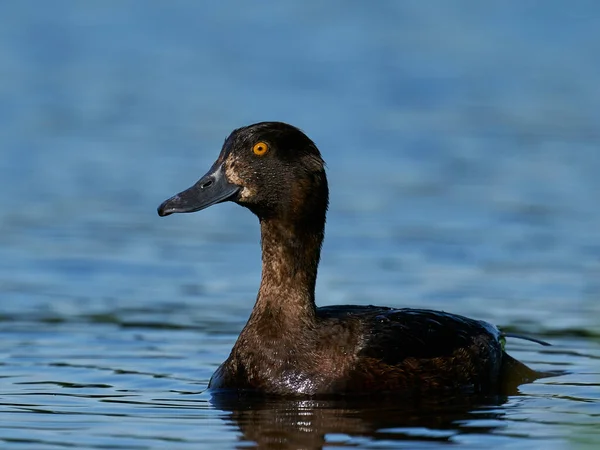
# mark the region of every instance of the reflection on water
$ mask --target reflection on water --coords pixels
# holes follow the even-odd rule
[[[229,448],[267,442],[272,446],[317,448],[323,446],[435,448],[449,443],[462,448],[597,448],[600,442],[600,210],[599,57],[598,4],[548,2],[536,9],[527,2],[502,2],[482,8],[466,2],[294,2],[248,6],[243,1],[120,2],[56,0],[52,2],[0,1],[0,336],[0,448],[81,448]],[[284,120],[303,128],[318,144],[327,162],[332,195],[317,294],[319,305],[352,303],[441,309],[493,322],[507,331],[548,339],[552,348],[509,339],[508,352],[537,370],[566,370],[566,375],[538,380],[503,399],[438,399],[427,406],[403,402],[282,401],[212,397],[204,391],[212,373],[225,358],[249,315],[260,277],[258,224],[249,213],[233,205],[220,205],[201,214],[158,220],[155,206],[199,177],[216,156],[224,138],[234,127],[261,120]]]
[[[487,434],[502,426],[501,418],[505,413],[497,407],[505,403],[508,398],[496,397],[481,398],[457,397],[414,400],[388,398],[331,400],[286,400],[230,397],[214,394],[210,401],[214,406],[230,413],[228,419],[242,431],[242,441],[255,442],[262,448],[293,449],[317,449],[326,446],[356,445],[370,441],[401,441],[410,446],[410,441],[427,442],[451,442],[458,434],[471,432]],[[468,424],[472,419],[480,424],[470,429]]]

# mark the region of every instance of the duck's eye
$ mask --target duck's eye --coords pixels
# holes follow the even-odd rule
[[[265,154],[268,150],[268,144],[264,142],[257,142],[253,147],[253,153],[259,156],[261,156]]]

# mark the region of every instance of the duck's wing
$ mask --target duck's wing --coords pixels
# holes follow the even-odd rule
[[[351,387],[357,390],[377,389],[421,391],[451,388],[467,389],[478,392],[489,391],[512,380],[511,387],[538,377],[537,373],[510,357],[503,350],[500,330],[489,323],[439,311],[423,309],[396,309],[367,306],[369,307],[327,308],[319,314],[333,322],[357,322],[360,337],[356,350],[356,364]]]
[[[443,312],[423,309],[391,309],[374,313],[363,317],[365,344],[361,352],[363,355],[378,359],[390,365],[396,365],[408,358],[420,359],[443,358],[454,356],[461,352],[479,350],[484,357],[488,352],[496,353],[501,352],[500,332],[496,327],[485,322]]]
[[[489,323],[435,310],[404,308],[400,309],[372,306],[336,306],[319,308],[319,315],[333,321],[337,319],[359,321],[362,339],[360,351],[361,355],[377,359],[390,365],[396,365],[408,358],[425,359],[451,356],[461,349],[471,348],[474,343],[492,346],[496,350],[501,350],[500,333],[498,329]]]
[[[428,372],[441,374],[445,371],[449,373],[460,372],[463,379],[468,372],[477,377],[476,373],[497,373],[500,367],[503,353],[499,330],[494,326],[485,322],[439,311],[423,309],[396,309],[371,306],[363,307],[335,307],[325,308],[320,314],[334,320],[359,322],[360,338],[356,351],[356,355],[359,361],[383,371],[398,370],[424,375]]]

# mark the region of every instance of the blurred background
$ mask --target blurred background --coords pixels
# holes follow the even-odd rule
[[[597,380],[592,394],[588,385],[600,372],[600,176],[600,5],[592,1],[511,1],[492,4],[473,1],[314,1],[244,2],[57,0],[49,2],[11,0],[0,2],[0,352],[5,355],[2,393],[12,393],[2,411],[12,413],[28,388],[54,413],[66,407],[51,395],[71,384],[81,384],[76,408],[103,407],[90,398],[124,389],[142,396],[147,403],[170,392],[191,390],[160,383],[193,383],[201,390],[218,364],[226,357],[252,307],[260,277],[259,224],[249,212],[230,203],[195,214],[158,218],[156,208],[163,200],[192,184],[210,167],[231,129],[263,120],[286,121],[303,129],[319,146],[328,164],[331,204],[317,295],[319,305],[350,303],[429,307],[484,319],[508,329],[549,339],[577,353],[542,353],[528,345],[515,347],[516,356],[540,367],[566,366],[576,374],[564,395],[599,401]],[[91,446],[86,424],[77,439],[32,427],[40,444],[55,440]],[[8,419],[0,439],[18,439],[23,431]],[[580,425],[600,411],[598,403],[586,413],[570,403]],[[104,429],[102,444],[126,444]],[[540,425],[539,432],[552,443],[555,436]],[[590,429],[576,427],[579,438],[584,440]],[[145,414],[127,411],[134,422]],[[129,379],[115,373],[140,373]]]

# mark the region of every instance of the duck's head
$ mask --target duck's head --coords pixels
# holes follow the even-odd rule
[[[208,172],[193,186],[163,202],[158,209],[158,215],[164,216],[174,213],[195,212],[224,201],[232,201],[248,208],[261,219],[277,218],[302,223],[307,221],[314,222],[320,215],[324,219],[328,201],[328,190],[323,161],[315,144],[300,130],[290,125],[279,122],[262,122],[234,130],[224,142],[220,155]]]

